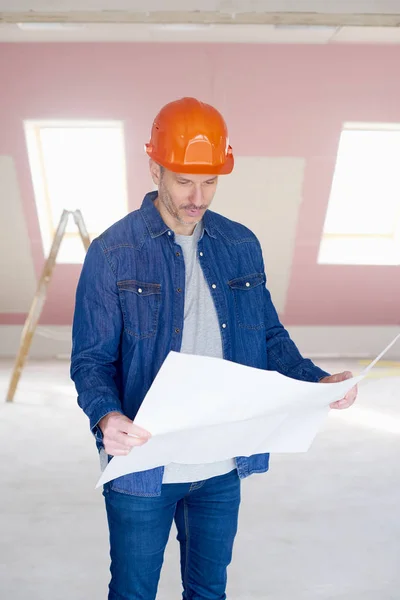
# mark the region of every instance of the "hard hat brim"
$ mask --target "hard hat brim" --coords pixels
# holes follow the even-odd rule
[[[156,156],[152,151],[150,144],[145,144],[145,150],[148,156],[156,162],[168,170],[177,173],[211,175],[226,175],[232,173],[234,166],[234,158],[232,153],[228,154],[224,163],[220,165],[200,164],[199,163],[193,164],[188,164],[170,163],[161,158]]]

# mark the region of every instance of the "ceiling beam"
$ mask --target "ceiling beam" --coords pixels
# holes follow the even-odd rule
[[[156,23],[237,24],[263,24],[293,26],[361,26],[384,27],[400,27],[400,12],[396,14],[346,14],[291,12],[255,12],[231,14],[232,13],[198,11],[186,12],[165,11],[161,12],[148,12],[108,11],[97,11],[45,12],[34,11],[22,12],[0,12],[0,23],[18,23],[25,22],[32,23],[37,22],[46,23]]]

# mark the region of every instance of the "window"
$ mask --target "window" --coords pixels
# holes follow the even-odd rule
[[[45,257],[48,255],[59,220],[63,210],[81,210],[91,240],[113,223],[128,213],[123,123],[111,121],[25,121],[25,130],[29,159]],[[57,261],[64,263],[83,263],[85,252],[76,226],[71,215],[60,249]]]
[[[344,126],[341,136],[331,192],[318,259],[319,264],[386,265],[400,265],[400,124],[382,124],[348,123]]]

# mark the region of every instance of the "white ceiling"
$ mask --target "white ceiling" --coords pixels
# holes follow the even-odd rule
[[[29,29],[22,29],[16,24],[0,24],[0,42],[159,42],[224,43],[283,43],[300,44],[367,43],[400,44],[400,28],[380,27],[282,27],[271,25],[225,25],[165,24],[48,24],[30,24],[21,25]]]
[[[400,43],[400,0],[200,0],[111,0],[0,0],[0,42],[63,41],[128,41],[270,43]],[[21,23],[26,25],[22,30]]]
[[[187,22],[231,24],[312,24],[338,26],[400,26],[400,0],[200,0],[132,0],[0,0],[0,23],[31,22],[55,22],[130,23],[183,23]]]
[[[395,14],[400,12],[399,0],[200,0],[148,0],[0,0],[0,10],[9,12],[24,11],[52,12],[89,11],[113,11],[148,12],[183,11],[187,12],[200,10],[204,12],[212,11],[226,13],[279,12],[308,12],[337,14],[342,13],[347,14],[352,13]]]

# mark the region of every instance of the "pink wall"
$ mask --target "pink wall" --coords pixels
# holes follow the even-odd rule
[[[287,325],[360,324],[372,325],[398,324],[400,311],[400,267],[319,266],[316,262],[320,237],[327,205],[341,126],[344,121],[383,121],[400,122],[400,46],[330,46],[106,44],[1,44],[0,49],[0,154],[11,154],[15,160],[29,233],[36,272],[41,272],[43,256],[22,126],[23,119],[46,118],[100,118],[125,120],[128,167],[128,180],[131,210],[138,207],[148,186],[147,163],[143,150],[154,115],[165,102],[186,95],[193,95],[212,103],[222,111],[230,128],[231,141],[237,155],[299,156],[306,158],[304,194],[297,231],[294,261],[285,312],[282,318]],[[70,324],[72,315],[75,289],[80,266],[58,264],[41,322],[47,324]],[[25,314],[0,314],[0,323],[23,323]]]

